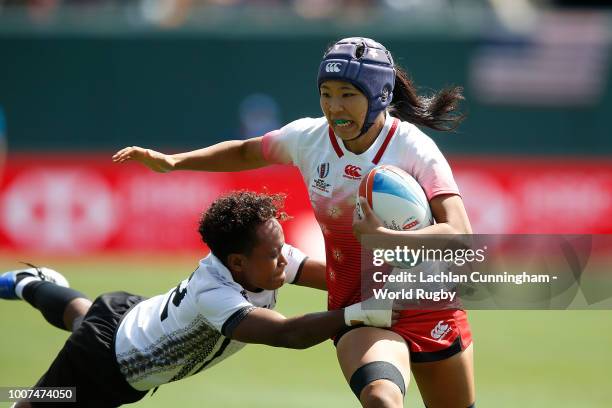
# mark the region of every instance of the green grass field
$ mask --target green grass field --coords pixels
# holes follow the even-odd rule
[[[477,406],[482,407],[612,407],[612,311],[471,311],[470,316],[475,343]],[[180,382],[162,386],[153,397],[146,397],[136,405],[144,407],[266,407],[354,407],[359,405],[343,379],[336,361],[334,346],[329,341],[307,350],[296,351],[253,345],[211,369]],[[123,290],[144,295],[152,295],[166,291],[194,269],[197,257],[182,257],[150,260],[145,257],[85,258],[81,260],[53,260],[46,264],[63,272],[74,286],[92,298],[106,291]],[[45,370],[69,334],[48,325],[38,311],[21,301],[0,301],[0,386],[31,386]],[[325,309],[325,296],[322,292],[296,287],[288,287],[281,290],[278,310],[289,315]],[[416,385],[413,381],[409,387],[405,407],[423,407]],[[2,269],[15,269],[16,264],[2,256],[0,263]]]

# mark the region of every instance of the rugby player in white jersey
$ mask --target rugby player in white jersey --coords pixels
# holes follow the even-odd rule
[[[351,325],[363,324],[390,327],[394,312],[368,310],[360,304],[337,310],[287,318],[274,310],[278,289],[286,282],[322,289],[326,289],[324,264],[308,258],[297,249],[285,243],[280,221],[286,215],[280,211],[283,197],[243,191],[233,193],[216,200],[202,216],[198,232],[211,251],[191,275],[166,293],[148,299],[124,292],[106,293],[92,303],[82,294],[68,287],[66,279],[57,271],[37,267],[7,272],[0,276],[0,298],[23,299],[41,311],[48,323],[73,332],[47,372],[39,380],[35,387],[76,387],[77,402],[53,403],[53,406],[112,407],[141,400],[148,391],[168,382],[176,381],[208,369],[241,349],[247,343],[257,343],[280,347],[302,349],[318,344]],[[49,406],[41,402],[20,401],[16,407]]]

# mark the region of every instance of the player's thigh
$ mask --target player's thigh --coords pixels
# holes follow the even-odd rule
[[[412,363],[412,371],[424,402],[428,408],[467,408],[475,402],[475,392],[473,358],[473,343],[464,350],[446,359],[434,362]]]
[[[391,363],[399,370],[403,377],[405,388],[407,387],[410,377],[410,362],[408,346],[402,337],[392,331],[370,327],[361,327],[350,331],[344,334],[339,340],[337,346],[337,356],[344,376],[348,383],[356,370],[369,363],[380,361]]]

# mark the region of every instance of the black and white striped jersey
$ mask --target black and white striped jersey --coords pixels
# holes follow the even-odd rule
[[[239,322],[255,307],[274,308],[276,304],[277,290],[250,292],[234,281],[230,272],[215,255],[210,255],[200,261],[199,266],[193,274],[167,293],[153,297],[138,304],[125,315],[118,328],[115,341],[115,353],[119,367],[126,380],[137,390],[145,390],[195,374],[218,363],[242,348],[245,344],[228,338]],[[286,244],[282,251],[288,263],[285,270],[286,282],[293,282],[306,256],[300,251]]]

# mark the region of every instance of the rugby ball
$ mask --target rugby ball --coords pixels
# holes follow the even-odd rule
[[[430,207],[423,189],[413,177],[401,169],[391,165],[381,165],[373,168],[362,180],[359,187],[357,202],[357,211],[360,218],[363,214],[359,202],[359,196],[364,197],[374,212],[381,220],[386,228],[403,231],[417,230],[433,224],[433,219]]]

